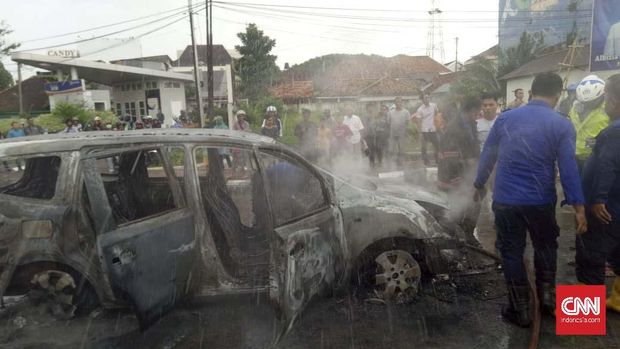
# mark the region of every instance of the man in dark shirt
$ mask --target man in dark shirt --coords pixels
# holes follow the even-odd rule
[[[523,256],[526,243],[526,231],[529,230],[534,250],[534,260],[537,290],[542,312],[553,316],[555,312],[555,280],[557,264],[557,238],[559,231],[555,214],[557,198],[555,183],[557,162],[567,203],[573,206],[576,213],[577,231],[584,232],[587,228],[584,205],[584,200],[575,157],[575,131],[569,120],[553,110],[562,92],[562,80],[556,73],[543,73],[536,76],[532,85],[533,98],[527,105],[505,112],[499,116],[490,132],[482,152],[477,176],[474,185],[478,190],[473,200],[480,200],[484,193],[484,186],[496,163],[496,180],[493,195],[493,206],[499,249],[501,253],[503,270],[509,293],[509,305],[502,310],[503,318],[520,326],[527,327],[531,324],[530,294]]]
[[[45,133],[44,129],[39,126],[35,124],[34,119],[35,118],[29,117],[27,119],[27,125],[24,129],[24,132],[26,136],[39,135],[41,135]]]
[[[607,300],[607,307],[620,313],[620,175],[620,124],[620,75],[615,75],[609,78],[605,88],[605,111],[611,120],[609,126],[598,134],[592,154],[586,162],[583,173],[583,186],[587,207],[588,230],[585,234],[577,236],[576,243],[577,252],[576,261],[576,272],[578,281],[585,284],[605,285],[605,260],[609,262],[616,276],[613,286],[611,295]]]
[[[441,138],[440,147],[440,153],[438,165],[438,184],[439,188],[447,191],[453,202],[463,197],[470,198],[473,191],[469,183],[473,181],[480,152],[479,142],[477,136],[476,119],[480,113],[483,104],[479,98],[468,98],[462,104],[460,113],[448,123]],[[466,201],[461,205],[454,205],[461,208],[452,212],[453,218],[463,231],[468,242],[474,245],[480,245],[475,237],[474,232],[480,211],[480,203]]]
[[[458,116],[450,121],[446,127],[445,132],[441,140],[440,149],[441,159],[438,165],[438,176],[440,184],[445,189],[454,189],[460,186],[464,177],[470,172],[475,172],[475,166],[480,154],[480,148],[477,136],[477,127],[475,121],[481,110],[482,104],[480,99],[476,98],[469,98],[463,102],[462,109]]]

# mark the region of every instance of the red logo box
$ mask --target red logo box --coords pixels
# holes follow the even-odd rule
[[[606,335],[606,289],[604,285],[558,285],[556,292],[556,335]]]

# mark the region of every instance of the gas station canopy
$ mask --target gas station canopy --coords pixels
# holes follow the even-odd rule
[[[70,58],[18,52],[11,55],[11,59],[15,62],[55,72],[61,72],[68,75],[77,75],[81,79],[102,84],[108,86],[129,81],[140,81],[148,79],[164,79],[174,81],[190,82],[193,81],[191,74],[187,74],[136,67]]]

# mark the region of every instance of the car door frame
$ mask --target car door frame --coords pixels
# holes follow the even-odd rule
[[[194,227],[194,212],[183,195],[184,191],[177,179],[172,173],[169,162],[165,154],[164,147],[177,145],[148,144],[139,146],[110,148],[102,151],[85,151],[81,161],[82,172],[93,216],[105,218],[95,220],[96,245],[100,262],[100,266],[107,284],[112,289],[116,299],[128,302],[136,313],[141,329],[145,329],[155,322],[183,298],[192,274],[196,258],[196,235]],[[162,166],[173,196],[175,208],[167,210],[131,221],[117,224],[114,220],[102,178],[96,166],[97,159],[121,153],[157,150],[162,158]],[[152,241],[160,243],[160,247],[146,246]],[[182,235],[170,236],[171,232]],[[152,236],[159,236],[155,241]]]
[[[277,223],[271,197],[267,195],[268,185],[263,182],[263,188],[273,224],[270,234],[271,245],[269,299],[276,307],[278,319],[278,333],[275,340],[278,341],[286,335],[309,302],[327,290],[323,287],[337,287],[345,280],[347,245],[345,238],[341,211],[335,202],[327,181],[313,165],[294,153],[278,147],[269,147],[264,146],[255,148],[261,178],[265,181],[267,177],[261,156],[262,153],[299,165],[320,181],[325,206],[280,224]],[[314,220],[320,221],[331,219],[334,225],[332,235],[325,236],[317,229],[308,229],[308,223]],[[315,253],[319,249],[331,249],[332,255]],[[293,284],[312,285],[301,290],[293,288]],[[322,261],[327,263],[297,263],[303,260]],[[311,270],[299,270],[299,264],[307,268],[316,267]],[[315,281],[318,275],[320,285],[317,286]]]

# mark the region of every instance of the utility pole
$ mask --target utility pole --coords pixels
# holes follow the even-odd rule
[[[196,90],[196,96],[198,109],[198,113],[200,121],[201,128],[204,128],[204,123],[202,102],[200,82],[199,76],[201,75],[198,69],[198,59],[197,48],[195,40],[194,32],[193,17],[192,0],[188,0],[188,6],[190,23],[191,31],[191,38],[193,54],[194,77]]]
[[[214,80],[213,75],[213,29],[212,24],[213,26],[212,12],[213,14],[212,5],[212,0],[206,0],[206,8],[207,14],[206,18],[207,40],[207,86],[208,90],[207,105],[207,112],[210,121],[213,117],[214,99],[214,93],[213,84]]]
[[[457,36],[455,39],[455,72],[457,72],[459,71],[458,52],[458,43],[459,39]]]
[[[19,110],[20,116],[22,115],[24,111],[23,108],[23,102],[22,85],[22,81],[21,68],[22,64],[20,63],[18,63],[18,85],[19,105]]]

